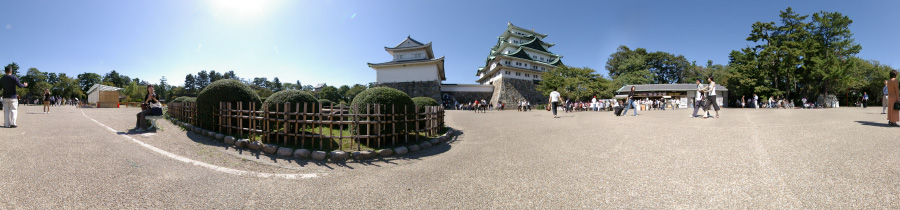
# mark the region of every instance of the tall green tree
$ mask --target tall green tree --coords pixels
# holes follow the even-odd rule
[[[206,70],[201,70],[197,75],[195,84],[199,90],[203,90],[204,88],[210,84],[210,79],[209,75]]]
[[[284,89],[282,84],[278,77],[275,77],[272,82],[272,85],[271,90],[274,92],[278,92]]]
[[[96,84],[100,84],[102,81],[102,76],[96,73],[90,73],[86,72],[81,74],[77,75],[77,80],[80,86],[82,91],[86,94],[89,89],[94,85]]]
[[[861,51],[861,46],[855,42],[849,27],[853,22],[850,18],[837,12],[823,12],[813,14],[811,27],[810,28],[812,32],[811,47],[806,65],[810,67],[810,77],[819,79],[821,85],[819,89],[823,94],[827,95],[839,88],[846,86],[851,80],[845,78],[850,69],[856,64],[853,62],[859,60],[850,59]]]
[[[185,86],[183,86],[187,95],[192,95],[197,94],[198,91],[197,90],[196,80],[193,74],[187,74],[185,78],[184,85]]]
[[[577,100],[587,100],[594,96],[601,98],[612,98],[614,95],[611,89],[611,81],[596,73],[596,71],[588,67],[580,68],[565,66],[561,66],[548,71],[543,74],[543,79],[540,84],[536,87],[538,91],[547,95],[556,88],[562,97]]]

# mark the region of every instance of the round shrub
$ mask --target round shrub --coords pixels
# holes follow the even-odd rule
[[[284,103],[290,103],[290,112],[297,112],[297,104],[299,104],[299,109],[303,109],[304,104],[308,104],[306,110],[303,112],[309,113],[314,112],[318,110],[318,103],[315,97],[309,93],[304,91],[298,90],[283,90],[273,94],[266,99],[264,103],[264,107],[268,107],[269,111],[275,111],[277,106],[278,110],[284,110]]]
[[[331,100],[325,99],[320,99],[319,98],[318,103],[322,104],[322,106],[326,108],[334,104]]]
[[[427,97],[416,97],[411,99],[414,103],[416,107],[417,112],[424,112],[426,106],[439,106],[439,105],[433,98]]]
[[[196,98],[195,97],[181,96],[176,98],[171,101],[173,103],[191,102],[196,102]]]
[[[374,105],[384,105],[381,111],[382,114],[406,114],[407,119],[412,119],[415,117],[409,116],[415,112],[415,105],[411,98],[405,93],[396,89],[385,87],[374,87],[361,92],[355,96],[355,97],[352,101],[350,109],[351,113],[356,113],[363,114],[374,113]],[[382,127],[380,134],[390,133],[393,129],[390,123]],[[358,134],[363,135],[368,135],[368,127],[365,125],[360,125]],[[396,123],[397,127],[396,131],[399,132],[406,127],[405,123]],[[350,127],[352,133],[356,134],[358,129],[354,126]],[[372,108],[367,109],[367,105],[372,105]],[[392,104],[395,108],[395,110],[391,110]],[[364,118],[358,120],[369,120]],[[414,129],[412,125],[409,129]]]
[[[218,130],[219,119],[213,114],[218,112],[219,108],[220,102],[233,102],[231,103],[241,102],[244,109],[248,109],[251,104],[258,106],[261,102],[259,97],[255,91],[247,85],[237,80],[231,79],[222,79],[210,84],[200,92],[197,98],[198,116],[199,127],[211,130]],[[236,103],[232,108],[236,108]]]

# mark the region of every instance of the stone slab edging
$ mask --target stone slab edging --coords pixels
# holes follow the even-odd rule
[[[458,132],[454,129],[449,127],[446,133],[436,138],[430,138],[417,144],[413,144],[405,146],[401,146],[391,149],[380,149],[376,151],[369,150],[348,152],[340,151],[313,151],[306,149],[293,149],[286,147],[279,147],[273,144],[264,144],[259,141],[251,141],[248,139],[238,139],[234,137],[203,129],[190,124],[173,118],[168,118],[172,123],[178,126],[183,127],[185,131],[189,131],[216,141],[225,143],[236,148],[252,150],[267,154],[284,158],[306,159],[339,163],[353,159],[358,161],[372,159],[378,157],[386,157],[395,156],[400,157],[413,152],[423,151],[450,140]]]

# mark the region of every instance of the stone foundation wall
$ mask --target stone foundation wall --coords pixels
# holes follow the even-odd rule
[[[475,100],[489,100],[488,103],[496,103],[490,100],[492,96],[493,92],[459,92],[453,91],[455,92],[442,92],[447,95],[451,96],[451,100],[455,98],[457,102],[462,103],[467,103],[472,102]]]
[[[418,97],[428,97],[432,98],[436,101],[441,102],[441,81],[414,81],[412,82],[403,82],[383,83],[379,83],[374,86],[381,87],[390,87],[404,92],[408,94],[411,98]]]
[[[527,80],[508,78],[502,78],[494,82],[495,90],[490,100],[495,103],[499,100],[506,104],[527,100],[533,105],[540,104],[546,104],[547,98],[542,94],[536,90],[536,86],[532,80]]]

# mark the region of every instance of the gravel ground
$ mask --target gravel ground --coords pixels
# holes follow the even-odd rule
[[[447,111],[447,124],[464,132],[450,142],[406,157],[342,164],[276,158],[233,149],[183,131],[168,122],[162,122],[163,130],[148,134],[130,133],[137,109],[77,109],[70,107],[55,107],[50,115],[41,114],[41,107],[20,106],[18,129],[0,128],[0,192],[0,208],[73,208],[77,209],[166,208],[282,209],[291,208],[486,209],[586,209],[609,208],[696,209],[750,208],[780,209],[787,208],[900,209],[900,127],[885,127],[885,118],[880,109],[845,108],[822,110],[771,110],[723,109],[720,119],[689,119],[689,110],[640,112],[638,117],[615,117],[609,112],[561,113],[561,118],[553,119],[547,111],[522,112],[508,111],[479,114],[463,111]],[[214,165],[241,170],[274,173],[315,173],[319,177],[307,179],[260,178],[228,174],[181,162],[146,148],[120,135],[126,135],[174,154]],[[91,118],[119,132],[112,132],[94,122]]]

